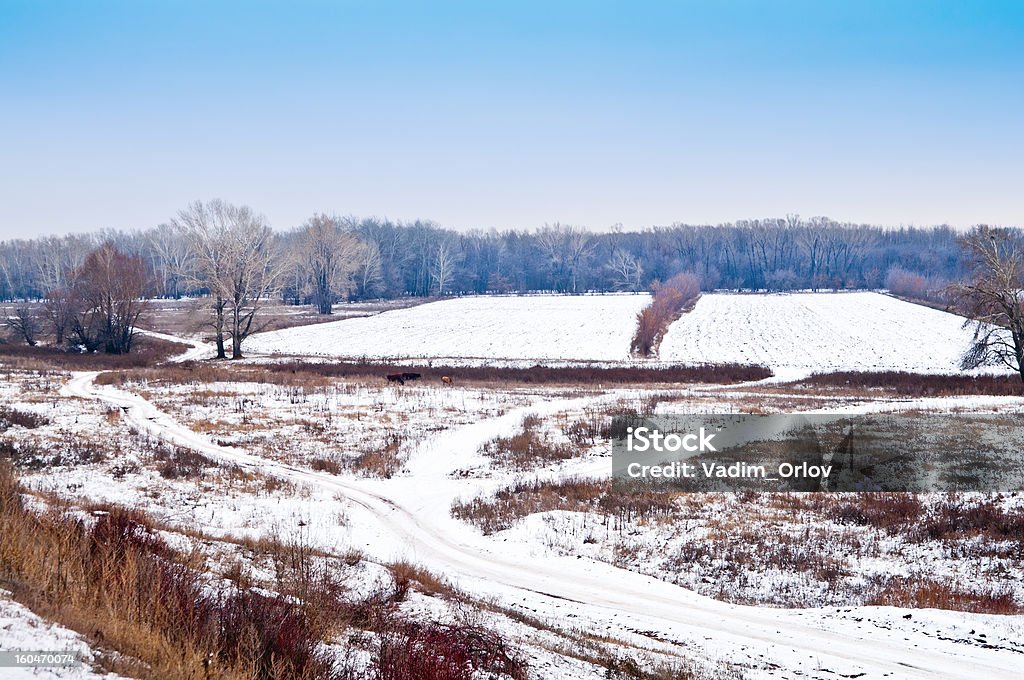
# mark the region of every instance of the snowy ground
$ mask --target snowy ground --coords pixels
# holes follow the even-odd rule
[[[22,667],[18,668],[0,668],[0,676],[6,680],[27,680],[31,679],[50,680],[117,680],[119,676],[95,671],[90,667],[96,654],[81,636],[70,630],[46,621],[9,598],[9,593],[0,589],[0,652],[25,651],[73,654],[84,660],[82,664],[69,667],[39,668]]]
[[[532,295],[528,296],[491,296],[456,298],[384,313],[374,316],[258,334],[246,341],[248,351],[269,354],[303,354],[374,359],[441,358],[522,360],[627,361],[637,313],[651,300],[648,295],[584,295],[578,296]]]
[[[691,402],[703,409],[727,410],[772,400],[808,410],[893,408],[896,404],[808,394],[759,393],[757,385],[615,390],[411,385],[404,388],[346,380],[310,389],[256,382],[164,384],[128,381],[123,389],[94,385],[95,373],[41,375],[8,371],[0,401],[46,416],[51,423],[30,432],[12,427],[4,436],[50,438],[44,449],[62,455],[61,463],[28,474],[32,487],[80,501],[107,501],[139,508],[172,525],[226,538],[295,535],[334,555],[357,548],[377,564],[401,560],[425,566],[495,610],[482,611],[489,625],[516,641],[530,658],[537,679],[579,680],[601,676],[601,668],[562,649],[574,634],[649,659],[697,658],[738,668],[751,678],[1016,678],[1024,654],[1022,617],[858,606],[785,610],[735,604],[707,597],[694,570],[669,578],[670,556],[708,531],[743,533],[743,508],[724,504],[721,513],[704,512],[707,522],[667,527],[632,526],[624,536],[601,530],[600,518],[561,511],[531,516],[509,530],[489,536],[450,514],[453,502],[490,494],[527,474],[551,479],[606,476],[610,467],[605,450],[585,447],[576,459],[525,470],[500,469],[480,449],[489,441],[518,432],[527,414],[537,414],[551,431],[630,403]],[[629,319],[647,300],[640,296],[453,299],[380,315],[261,335],[285,344],[254,349],[330,354],[351,346],[437,352],[426,356],[538,358],[623,360],[633,325],[608,325],[611,318]],[[735,304],[732,333],[752,335],[754,343],[722,359],[734,336],[720,335],[717,344],[668,344],[707,361],[765,362],[794,373],[824,367],[938,370],[955,359],[941,345],[959,332],[959,318],[878,295],[858,294],[706,297],[712,307]],[[329,454],[339,461],[359,456],[366,441],[379,441],[389,430],[407,433],[394,476],[385,479],[342,466],[338,471],[315,469],[312,462]],[[1001,582],[1020,578],[1020,560],[1015,557],[966,574],[959,568],[956,555],[910,546],[897,560],[935,560],[942,576],[985,583],[998,568]],[[158,472],[151,441],[170,442],[220,463],[195,474],[170,478]],[[893,342],[911,343],[910,325],[932,344],[918,361],[899,344],[871,366],[870,336],[835,350],[844,333],[867,325]],[[901,408],[1024,410],[1020,399],[975,397],[900,403]],[[352,331],[349,324],[423,313],[415,324]],[[897,564],[882,550],[848,568],[884,572]],[[472,332],[431,310],[447,304],[478,310],[461,316]],[[78,461],[72,445],[83,439],[102,456]],[[806,586],[756,572],[763,588]],[[798,353],[790,324],[811,335],[807,352]],[[524,321],[538,304],[547,309],[542,325]],[[209,351],[195,342],[182,357],[198,359]],[[451,355],[453,334],[473,350]],[[783,330],[751,334],[770,318]],[[764,532],[780,532],[778,519],[766,515]],[[419,597],[411,605],[428,609],[442,605]],[[873,322],[875,311],[889,323]]]
[[[957,371],[960,357],[972,337],[972,329],[963,327],[964,318],[874,292],[847,292],[837,293],[753,294],[704,294],[693,309],[672,324],[659,349],[662,362],[761,364],[785,373],[894,370],[927,373],[951,373]]]
[[[834,293],[749,294],[705,293],[693,309],[673,324],[662,341],[658,358],[647,363],[691,364],[732,363],[765,365],[786,377],[841,370],[879,371],[894,370],[928,373],[958,372],[959,360],[973,333],[961,317],[873,292],[838,292]],[[647,295],[532,296],[470,297],[446,300],[359,318],[257,334],[247,341],[248,351],[265,355],[305,355],[354,359],[431,361],[441,363],[578,362],[633,363],[629,350],[637,312],[650,301]]]
[[[402,472],[390,480],[329,474],[256,455],[242,447],[217,445],[141,398],[120,390],[93,387],[91,374],[81,374],[62,390],[63,401],[37,403],[60,427],[93,429],[110,404],[137,430],[200,451],[210,458],[288,482],[275,490],[224,487],[216,484],[182,502],[189,480],[160,480],[142,461],[127,470],[113,461],[61,471],[61,484],[81,496],[137,505],[160,517],[216,534],[303,531],[309,540],[331,551],[355,547],[378,561],[408,560],[444,575],[470,594],[539,620],[627,642],[652,655],[697,650],[700,657],[740,666],[749,677],[824,678],[864,673],[866,677],[1014,677],[1021,655],[1019,618],[916,610],[907,618],[904,610],[884,607],[847,607],[840,609],[775,610],[724,603],[648,575],[622,569],[601,559],[563,552],[541,534],[532,543],[519,536],[489,537],[449,516],[452,501],[495,488],[510,478],[489,468],[479,447],[496,436],[514,433],[528,412],[547,417],[579,412],[625,395],[566,397],[539,394],[528,405],[426,435],[410,453]],[[539,678],[594,678],[594,667],[572,665],[549,654],[541,664],[550,671]],[[573,473],[594,473],[605,463],[599,455],[570,463]],[[36,476],[37,483],[45,485],[46,471]]]

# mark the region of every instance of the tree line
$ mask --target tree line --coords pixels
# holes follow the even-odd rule
[[[5,324],[30,345],[46,329],[57,343],[112,353],[130,352],[146,298],[196,296],[206,301],[208,327],[216,341],[218,357],[238,358],[261,307],[273,299],[315,306],[320,314],[330,314],[337,302],[391,297],[547,291],[565,293],[659,290],[659,281],[686,281],[689,300],[701,289],[769,290],[877,288],[887,285],[900,295],[941,300],[972,261],[964,258],[957,233],[949,227],[888,229],[875,226],[840,224],[820,217],[805,221],[796,216],[712,226],[688,225],[599,233],[555,223],[530,232],[522,230],[458,232],[427,222],[400,223],[314,214],[301,226],[282,233],[274,232],[265,218],[248,207],[216,200],[190,203],[165,224],[148,230],[12,240],[0,243],[0,299],[45,301],[42,314],[34,306],[17,304]],[[651,325],[653,342],[665,319]]]
[[[929,280],[913,284],[937,290],[964,274],[957,232],[949,227],[889,229],[871,225],[839,223],[825,218],[802,219],[795,215],[714,225],[676,225],[631,231],[620,229],[597,233],[573,226],[550,224],[535,230],[454,231],[424,220],[406,223],[316,214],[300,227],[277,233],[254,210],[217,201],[190,205],[165,224],[138,232],[105,231],[92,234],[0,241],[0,301],[43,299],[81,265],[86,255],[105,243],[142,260],[150,277],[149,296],[174,298],[218,293],[209,287],[211,260],[259,233],[260,248],[274,274],[271,294],[289,302],[313,304],[326,315],[338,301],[420,296],[546,291],[566,293],[650,290],[652,284],[686,271],[698,275],[703,289],[768,290],[879,288],[918,275]]]

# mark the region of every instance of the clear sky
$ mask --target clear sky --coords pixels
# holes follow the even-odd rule
[[[557,221],[600,229],[795,214],[887,224],[1024,224],[1024,1],[877,0],[609,2],[505,1],[442,2],[338,1],[245,2],[0,0],[0,238],[110,228],[145,228],[167,220],[190,200],[218,197],[256,207],[279,229],[294,227],[315,211],[399,219],[427,218],[455,228],[532,227]]]

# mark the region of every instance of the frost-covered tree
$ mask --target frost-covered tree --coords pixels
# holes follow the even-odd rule
[[[640,260],[625,250],[617,249],[611,254],[608,266],[612,272],[616,289],[635,292],[640,290],[643,273],[643,267]]]
[[[254,320],[269,298],[276,292],[284,262],[274,243],[273,234],[265,219],[246,206],[237,206],[215,199],[207,203],[195,202],[180,212],[173,223],[186,234],[192,255],[196,285],[207,290],[211,296],[212,326],[216,339],[218,358],[226,358],[226,340],[230,339],[233,359],[242,358],[241,345],[254,329]]]
[[[455,276],[457,266],[462,261],[463,255],[451,240],[445,240],[437,245],[434,255],[430,264],[430,274],[434,289],[437,294],[442,296],[449,292],[451,283]]]

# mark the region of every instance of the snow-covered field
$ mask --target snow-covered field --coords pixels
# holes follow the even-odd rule
[[[958,372],[960,357],[970,340],[973,329],[964,327],[962,317],[873,292],[840,292],[834,293],[750,294],[704,293],[694,309],[672,324],[661,345],[658,361],[676,364],[729,363],[766,365],[783,376],[845,370],[875,371],[896,370],[926,373]],[[632,362],[629,351],[637,313],[650,301],[647,295],[530,296],[461,297],[375,315],[258,334],[247,341],[249,352],[274,355],[307,355],[380,360],[547,362]]]
[[[972,337],[972,329],[963,327],[964,318],[874,292],[754,294],[703,294],[694,309],[672,325],[660,345],[661,360],[684,363],[736,363],[765,365],[778,372],[803,373],[850,370],[871,371],[896,370],[926,373],[950,373],[958,370],[960,356]]]
[[[582,296],[533,295],[456,298],[383,313],[379,315],[258,334],[247,340],[247,351],[271,354],[299,354],[372,359],[437,358],[557,361],[620,361],[628,359],[637,314],[650,300],[649,295],[586,295]]]
[[[917,610],[911,614],[895,608],[846,606],[841,609],[777,610],[723,603],[662,579],[618,567],[589,551],[591,531],[585,532],[581,551],[532,527],[545,520],[539,515],[504,535],[489,537],[448,514],[451,501],[490,491],[510,481],[512,473],[495,468],[482,456],[480,446],[496,436],[514,433],[528,412],[548,419],[564,413],[580,413],[628,395],[613,394],[560,397],[537,393],[530,404],[425,435],[411,451],[402,472],[390,479],[318,472],[268,458],[237,446],[220,446],[141,397],[92,385],[93,374],[79,374],[60,391],[64,399],[16,400],[19,408],[46,412],[58,437],[69,428],[92,430],[112,405],[123,415],[117,425],[198,451],[211,458],[288,482],[277,491],[249,493],[213,486],[188,496],[188,479],[161,480],[141,456],[137,466],[123,466],[119,455],[99,464],[61,469],[61,486],[74,482],[72,495],[140,507],[162,519],[217,535],[299,531],[317,547],[336,553],[354,547],[376,561],[406,560],[444,575],[470,595],[553,625],[596,633],[634,645],[646,654],[664,654],[678,649],[698,650],[701,657],[744,669],[744,677],[899,677],[1011,677],[1021,650],[1017,642],[1020,618]],[[602,671],[593,666],[568,669],[566,656],[543,656],[543,648],[527,642],[531,633],[515,629],[505,618],[492,624],[525,645],[541,678],[589,679]],[[607,467],[605,454],[598,451],[544,473],[597,475]],[[43,470],[29,478],[34,487],[62,490],[48,485],[54,471]],[[176,416],[204,407],[183,404]],[[407,417],[421,418],[413,407]],[[409,392],[410,401],[425,396]],[[271,410],[286,412],[284,403]]]
[[[699,678],[724,677],[718,666],[755,678],[1015,678],[1023,653],[1020,617],[867,605],[871,579],[891,574],[940,580],[973,592],[994,588],[1020,599],[1021,560],[1010,542],[923,541],[821,519],[822,511],[701,498],[710,507],[675,512],[664,521],[631,520],[611,524],[597,512],[537,509],[492,535],[452,513],[453,504],[490,497],[520,480],[602,480],[610,470],[607,448],[594,429],[572,456],[524,468],[506,466],[487,452],[487,443],[522,432],[528,415],[544,433],[564,446],[574,425],[599,422],[626,406],[657,409],[659,405],[721,411],[746,408],[991,410],[1018,414],[1024,406],[1021,397],[973,395],[915,400],[798,391],[767,385],[624,388],[413,383],[399,388],[376,377],[339,379],[259,376],[257,364],[247,363],[228,380],[203,380],[202,365],[153,370],[118,386],[96,384],[97,372],[73,374],[11,370],[0,388],[0,404],[42,416],[47,423],[31,429],[12,424],[3,435],[42,452],[22,477],[36,493],[62,496],[74,504],[105,502],[137,508],[171,527],[185,527],[236,560],[243,551],[238,541],[293,536],[339,560],[352,549],[364,555],[358,568],[375,577],[345,577],[357,586],[388,574],[387,563],[408,562],[444,576],[468,598],[462,602],[417,594],[403,605],[414,615],[452,619],[451,607],[465,608],[524,651],[538,680],[611,677],[602,661],[580,654],[580,638],[602,643],[602,651],[636,657],[646,669],[670,659],[701,660],[711,668]],[[672,327],[662,347],[662,361],[764,363],[786,374],[833,369],[952,371],[968,334],[957,317],[875,293],[708,296]],[[270,354],[538,361],[627,361],[635,313],[649,301],[644,295],[463,298],[331,323],[262,334],[246,349]],[[168,471],[162,444],[202,455],[194,470]],[[765,542],[789,541],[764,564],[750,556],[761,545],[750,537],[763,531]],[[357,461],[384,451],[394,442],[393,468],[358,467]],[[180,359],[204,359],[210,348],[193,342]],[[821,561],[821,573],[809,573],[801,563],[811,552]],[[71,449],[84,442],[101,455],[75,455]],[[750,604],[811,605],[806,609],[778,609]],[[1019,496],[999,500],[1016,510]],[[187,547],[191,537],[170,532]],[[716,546],[740,546],[723,554]]]

